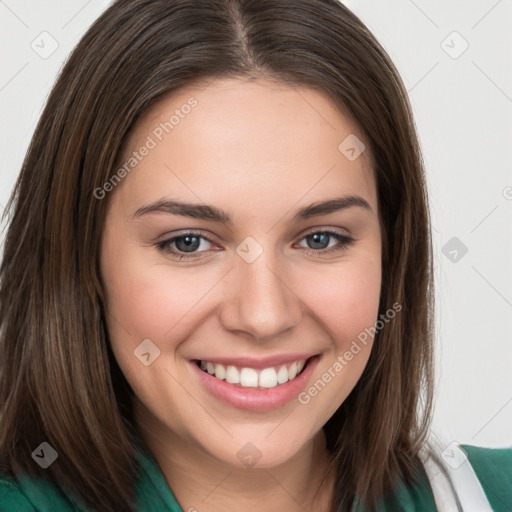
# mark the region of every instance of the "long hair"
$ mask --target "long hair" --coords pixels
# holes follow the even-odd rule
[[[326,95],[360,126],[373,161],[383,239],[380,315],[397,303],[403,307],[399,315],[377,332],[367,367],[352,392],[324,427],[328,448],[334,456],[337,485],[332,510],[349,510],[359,499],[371,508],[402,479],[409,482],[418,474],[419,452],[425,441],[432,413],[433,387],[433,304],[431,235],[424,170],[407,93],[392,61],[362,22],[337,0],[116,0],[88,30],[67,60],[50,95],[31,142],[8,207],[8,226],[0,275],[0,470],[11,475],[37,475],[66,487],[92,509],[104,511],[135,510],[134,491],[137,469],[135,450],[141,440],[132,420],[131,391],[111,352],[105,319],[104,298],[98,263],[100,241],[110,194],[99,200],[94,194],[115,172],[120,150],[140,116],[167,93],[203,80],[228,77],[271,78],[288,85],[312,87]],[[60,454],[57,462],[44,471],[35,466],[30,453],[44,440]]]

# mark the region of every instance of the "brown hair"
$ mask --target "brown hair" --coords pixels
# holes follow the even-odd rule
[[[134,510],[135,448],[141,441],[132,421],[131,391],[110,350],[98,260],[100,240],[109,198],[97,200],[93,193],[113,175],[121,147],[138,119],[165,94],[203,79],[219,77],[272,78],[293,86],[306,85],[326,94],[358,123],[373,158],[383,236],[383,266],[380,315],[399,302],[403,311],[377,333],[370,359],[356,387],[324,427],[329,448],[335,456],[338,487],[332,510],[349,510],[357,495],[370,508],[402,478],[409,482],[418,474],[418,453],[425,441],[431,416],[433,389],[432,334],[433,302],[431,242],[424,172],[407,93],[392,62],[362,22],[337,0],[117,0],[94,23],[72,53],[55,84],[34,135],[8,207],[9,223],[0,273],[1,343],[0,392],[0,448],[2,471],[12,475],[22,472],[47,478],[65,486],[91,508],[103,511]],[[30,454],[44,439],[58,451],[59,460],[44,471],[35,466]]]

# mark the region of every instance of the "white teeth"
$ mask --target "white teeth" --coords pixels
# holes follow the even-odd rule
[[[239,384],[241,387],[262,388],[269,389],[285,383],[295,378],[302,370],[306,364],[306,360],[294,361],[289,367],[282,365],[279,367],[271,367],[258,371],[252,368],[238,368],[232,365],[226,366],[218,363],[214,363],[207,361],[200,361],[200,368],[219,379],[235,385]]]
[[[223,380],[224,380],[226,375],[226,371],[223,365],[219,364],[215,364],[215,375],[218,379]]]
[[[277,374],[274,368],[268,368],[261,371],[259,378],[259,386],[266,388],[272,388],[276,386],[278,382],[277,379]]]
[[[289,380],[290,380],[294,379],[297,374],[297,364],[295,361],[290,367],[288,371],[289,376]]]
[[[289,379],[288,375],[288,371],[285,365],[281,366],[277,374],[277,382],[280,384],[286,383]]]
[[[226,370],[226,380],[227,382],[232,384],[236,384],[240,383],[240,373],[236,367],[232,366],[228,366]]]
[[[242,368],[240,375],[240,382],[241,386],[246,387],[258,387],[258,372],[251,368]]]

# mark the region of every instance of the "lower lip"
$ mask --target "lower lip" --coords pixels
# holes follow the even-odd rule
[[[198,376],[201,382],[211,394],[228,404],[236,408],[240,409],[256,411],[265,411],[279,408],[296,399],[300,393],[305,387],[311,375],[319,360],[319,356],[315,356],[309,359],[302,372],[294,379],[284,384],[278,385],[273,388],[264,389],[239,387],[216,378],[200,369],[195,360],[191,362],[193,369]]]

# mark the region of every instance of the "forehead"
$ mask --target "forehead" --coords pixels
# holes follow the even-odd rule
[[[222,79],[181,89],[170,94],[151,107],[135,126],[121,155],[121,165],[133,157],[133,153],[144,147],[150,148],[130,172],[119,191],[130,203],[157,199],[164,196],[211,203],[219,201],[255,209],[277,202],[283,206],[290,202],[318,200],[344,194],[364,195],[369,204],[376,205],[376,193],[369,149],[352,161],[343,150],[354,137],[364,141],[360,128],[336,106],[328,96],[316,90],[263,80],[253,81],[234,79]]]

